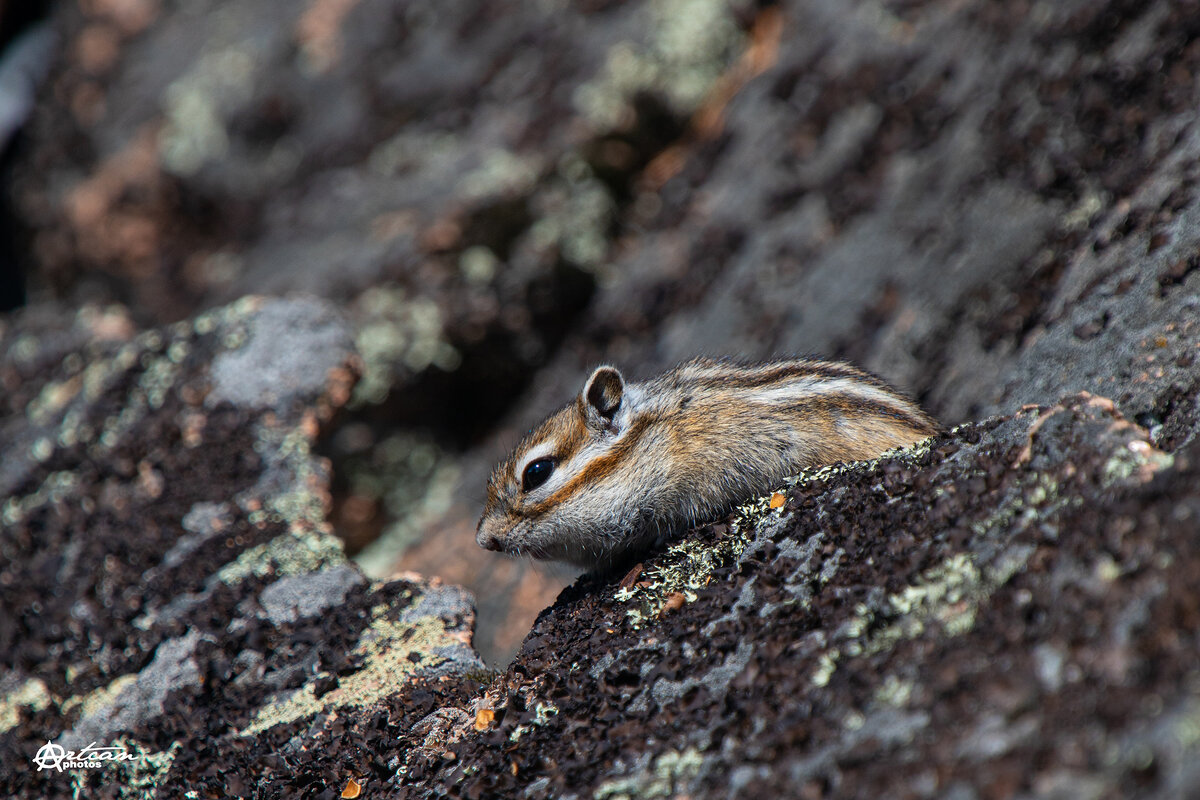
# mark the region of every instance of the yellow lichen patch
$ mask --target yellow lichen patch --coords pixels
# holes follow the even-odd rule
[[[44,682],[36,678],[32,678],[25,681],[11,693],[0,699],[0,735],[16,726],[19,722],[19,713],[21,708],[27,708],[34,712],[41,711],[50,705],[54,698],[48,690]]]
[[[699,590],[708,583],[714,570],[740,553],[745,546],[747,539],[732,533],[713,546],[694,541],[684,541],[670,547],[661,562],[645,570],[642,580],[630,587],[618,589],[614,595],[616,600],[628,603],[627,613],[635,628],[640,628],[650,620],[660,615],[671,597],[680,594],[687,603],[695,601]]]
[[[110,683],[82,696],[77,695],[67,699],[62,705],[61,710],[64,716],[78,706],[81,706],[80,717],[92,716],[103,707],[111,705],[125,688],[137,681],[137,674],[125,674],[115,679]]]
[[[236,585],[252,575],[261,577],[270,574],[280,577],[303,574],[316,571],[327,566],[334,566],[345,563],[344,551],[340,540],[324,532],[311,532],[295,528],[263,544],[245,551],[234,561],[221,568],[217,574],[218,580],[229,585]]]
[[[813,682],[819,686],[827,683],[837,659],[842,656],[852,657],[877,654],[889,650],[901,641],[922,635],[931,622],[939,624],[948,636],[955,636],[967,632],[973,627],[979,607],[994,590],[1008,580],[1025,561],[1017,554],[1000,569],[980,570],[969,555],[960,553],[922,573],[912,585],[884,599],[881,607],[872,608],[860,603],[849,620],[839,628],[840,647],[831,649],[814,675]],[[879,616],[895,621],[878,628]],[[878,626],[874,634],[865,633]]]
[[[336,688],[318,698],[311,681],[278,703],[270,704],[260,710],[240,735],[247,736],[336,707],[361,707],[377,701],[401,689],[410,675],[419,669],[435,666],[444,659],[434,654],[436,649],[453,643],[442,621],[436,617],[426,617],[410,624],[387,619],[388,606],[381,605],[372,610],[372,622],[363,633],[353,653],[362,658],[363,668],[342,678]]]
[[[735,509],[727,534],[712,545],[693,540],[685,540],[673,545],[639,576],[640,580],[632,586],[621,586],[614,592],[614,599],[627,603],[627,614],[635,628],[640,628],[661,614],[669,599],[680,593],[687,602],[695,601],[699,590],[707,585],[716,569],[735,560],[755,536],[759,525],[769,518],[778,518],[781,505],[775,498],[786,498],[790,490],[801,483],[829,478],[850,472],[874,470],[881,460],[898,458],[913,462],[927,453],[931,437],[909,447],[890,450],[869,461],[839,463],[804,471],[787,479],[779,490],[753,499]],[[823,582],[831,577],[831,573],[822,575]]]
[[[1156,473],[1174,465],[1174,456],[1157,449],[1147,442],[1134,440],[1122,447],[1117,447],[1101,469],[1101,480],[1105,487],[1121,484],[1137,484],[1147,482]]]

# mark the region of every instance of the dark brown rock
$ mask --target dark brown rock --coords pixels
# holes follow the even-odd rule
[[[1200,7],[1190,0],[1023,3],[581,3],[552,14],[528,4],[254,3],[236,4],[58,3],[53,22],[65,45],[13,167],[12,198],[30,237],[32,306],[0,321],[0,543],[0,656],[0,785],[13,795],[67,795],[71,776],[34,772],[28,761],[47,737],[119,739],[144,756],[137,770],[81,774],[87,792],[116,795],[144,781],[174,795],[337,796],[352,778],[372,796],[643,796],[1180,797],[1195,793],[1197,516],[1197,299]],[[636,378],[695,354],[758,356],[803,351],[853,359],[910,390],[953,431],[917,453],[817,473],[789,487],[782,511],[757,508],[692,532],[671,552],[649,555],[623,591],[617,576],[584,578],[545,611],[503,675],[484,672],[470,646],[473,608],[460,589],[416,580],[367,581],[343,561],[329,518],[379,577],[402,565],[466,583],[480,596],[481,651],[501,665],[562,581],[474,548],[473,527],[486,470],[525,428],[573,394],[595,362],[615,361]],[[245,293],[300,289],[326,300],[251,301],[204,313]],[[319,430],[333,469],[311,453]]]

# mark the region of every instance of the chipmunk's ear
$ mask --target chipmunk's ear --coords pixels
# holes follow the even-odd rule
[[[594,371],[585,385],[583,397],[589,409],[606,419],[611,420],[620,407],[624,391],[624,380],[621,374],[616,368],[609,366],[601,366]]]

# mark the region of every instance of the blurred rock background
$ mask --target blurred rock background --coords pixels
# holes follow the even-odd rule
[[[350,405],[328,426],[321,448],[333,467],[333,525],[371,575],[413,570],[470,587],[478,599],[477,649],[501,666],[571,573],[496,557],[474,547],[473,531],[489,467],[532,423],[575,393],[589,367],[605,359],[640,377],[692,355],[812,353],[855,360],[909,390],[949,425],[1086,390],[1110,397],[1166,450],[1194,439],[1197,420],[1200,235],[1199,4],[1185,0],[782,2],[698,0],[491,2],[63,0],[57,3],[0,3],[0,37],[9,55],[40,14],[55,41],[35,106],[4,160],[5,292],[6,326],[46,330],[84,310],[135,328],[173,322],[247,294],[315,293],[345,310],[365,369]]]

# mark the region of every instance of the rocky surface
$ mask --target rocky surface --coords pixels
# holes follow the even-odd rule
[[[415,579],[372,583],[348,563],[328,524],[328,463],[311,452],[319,427],[348,397],[359,365],[349,327],[324,300],[247,298],[184,323],[138,333],[120,312],[84,308],[67,323],[18,313],[2,331],[6,458],[3,473],[0,651],[5,654],[0,707],[0,756],[5,796],[60,796],[75,790],[136,793],[183,767],[216,776],[225,794],[245,794],[237,775],[223,776],[216,753],[235,748],[283,722],[312,719],[332,707],[369,705],[382,696],[429,691],[444,675],[483,670],[470,644],[473,602],[461,589]],[[116,741],[140,758],[120,765],[123,774],[35,770],[31,752],[50,739],[68,751]]]
[[[1200,706],[1197,522],[1200,518],[1200,448],[1165,454],[1105,399],[1082,394],[1058,404],[962,427],[909,453],[810,473],[620,575],[583,579],[543,613],[514,661],[501,676],[485,672],[466,645],[472,609],[460,590],[401,581],[370,585],[352,568],[335,564],[294,576],[280,563],[255,573],[247,556],[225,542],[225,582],[202,581],[208,602],[158,610],[146,575],[128,574],[124,595],[148,596],[150,608],[127,622],[102,616],[92,623],[94,644],[106,630],[131,637],[102,676],[97,656],[35,661],[20,686],[10,679],[3,739],[6,789],[15,794],[67,795],[72,778],[20,768],[44,730],[64,728],[63,745],[111,739],[141,757],[130,765],[75,775],[74,783],[108,796],[181,795],[332,796],[356,786],[371,796],[724,797],[749,795],[959,797],[1184,797],[1200,790],[1195,762]],[[209,502],[178,524],[186,529],[215,519]]]
[[[1200,791],[1197,771],[1197,436],[1200,425],[1200,128],[1200,5],[1191,1],[753,3],[694,0],[567,4],[341,2],[205,4],[107,0],[54,7],[61,53],[11,166],[10,197],[29,263],[29,306],[0,319],[0,589],[0,775],[11,794],[305,795],[636,796],[1180,797]],[[916,453],[805,477],[774,510],[763,500],[646,561],[638,574],[585,577],[546,609],[567,578],[478,550],[471,540],[486,470],[525,428],[576,392],[591,364],[613,360],[636,378],[695,354],[799,352],[851,358],[905,387],[955,430]],[[121,741],[143,758],[119,773],[35,773],[28,760],[47,739]],[[457,582],[478,596],[479,648],[497,675],[469,648],[475,610]],[[300,290],[308,297],[236,299]]]
[[[1194,584],[1200,565],[1195,540],[1200,503],[1196,446],[1172,457],[1152,447],[1143,431],[1114,414],[1110,400],[1086,396],[961,428],[912,454],[807,475],[772,503],[765,498],[647,562],[625,580],[582,580],[541,616],[514,663],[486,696],[497,703],[496,725],[456,747],[457,762],[423,778],[409,796],[644,797],[1185,797],[1200,791],[1194,760],[1200,679],[1193,655],[1200,629]]]
[[[312,291],[337,303],[351,320],[365,369],[350,406],[320,446],[335,464],[333,525],[370,574],[382,578],[398,565],[465,584],[482,597],[480,649],[499,665],[564,580],[476,552],[471,539],[484,475],[497,456],[536,420],[576,391],[590,365],[609,359],[639,377],[697,354],[813,353],[851,358],[911,391],[949,425],[1086,390],[1109,396],[1169,448],[1190,440],[1197,419],[1197,129],[1200,6],[1194,2],[928,3],[839,4],[807,0],[768,6],[700,0],[568,4],[549,14],[535,4],[333,2],[174,6],[139,2],[64,4],[54,19],[64,50],[13,170],[13,202],[29,232],[33,295],[124,302],[141,325],[172,321],[249,292]]]

